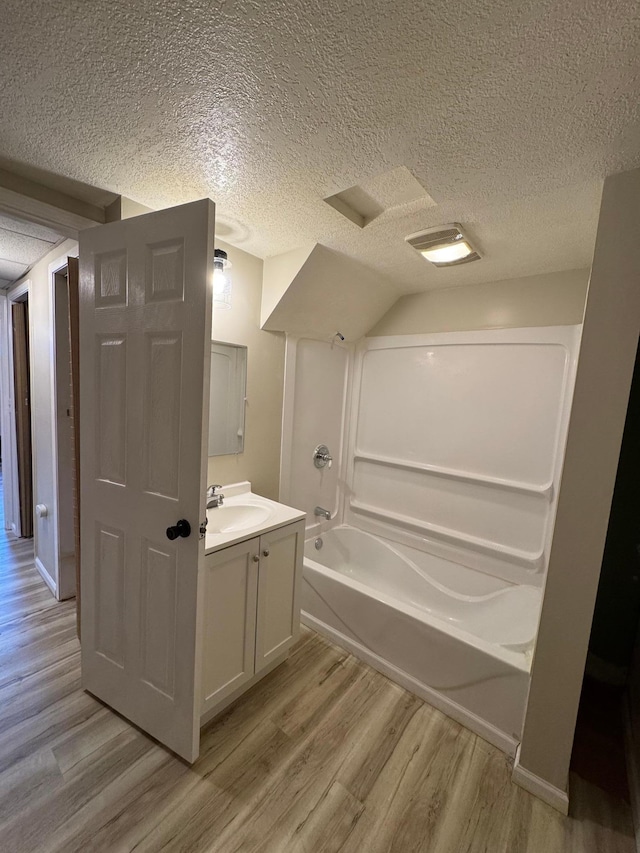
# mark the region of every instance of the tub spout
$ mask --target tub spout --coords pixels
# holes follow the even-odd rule
[[[314,510],[315,515],[326,519],[331,521],[331,512],[323,507],[316,506]]]

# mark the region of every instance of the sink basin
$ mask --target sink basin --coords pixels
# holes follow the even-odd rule
[[[269,506],[252,503],[241,503],[233,504],[229,503],[216,508],[209,509],[207,513],[208,523],[207,530],[208,534],[228,533],[256,527],[262,524],[273,514]]]

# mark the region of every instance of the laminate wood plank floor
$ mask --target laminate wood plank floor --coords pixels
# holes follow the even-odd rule
[[[510,761],[493,747],[308,629],[288,660],[203,731],[201,759],[191,768],[81,690],[74,602],[56,603],[34,568],[31,543],[0,535],[0,852],[31,853],[38,851],[146,851],[298,853],[412,853],[631,853],[635,851],[629,806],[576,776],[572,778],[572,815],[566,819],[510,782]]]

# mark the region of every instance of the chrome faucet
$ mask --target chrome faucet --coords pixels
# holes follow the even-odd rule
[[[328,510],[317,505],[314,510],[314,514],[327,520],[331,520],[331,512]]]
[[[223,505],[224,494],[217,492],[221,487],[221,485],[217,484],[208,487],[206,495],[206,507],[207,509],[219,507],[219,506]]]

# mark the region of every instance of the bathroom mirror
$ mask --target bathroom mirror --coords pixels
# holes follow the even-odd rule
[[[222,342],[212,341],[210,358],[211,362],[209,420],[208,455],[213,456],[232,454],[238,454],[243,451],[245,414],[246,390],[247,347]]]

